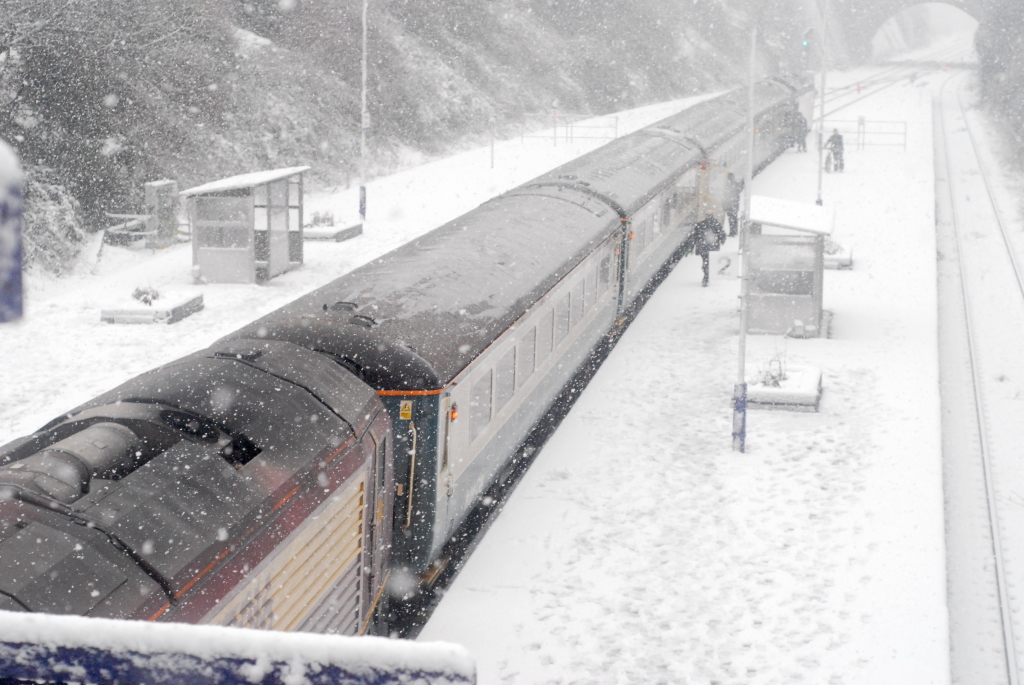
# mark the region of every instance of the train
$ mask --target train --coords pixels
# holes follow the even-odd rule
[[[721,216],[726,172],[746,165],[746,91],[721,94],[588,153],[488,202],[230,334],[204,349],[136,377],[0,448],[0,609],[354,635],[388,633],[392,606],[434,582],[448,563],[445,546],[593,351],[620,330],[644,289],[686,249],[694,223],[707,210]],[[755,167],[762,168],[789,146],[792,112],[810,108],[811,85],[768,79],[755,85]]]

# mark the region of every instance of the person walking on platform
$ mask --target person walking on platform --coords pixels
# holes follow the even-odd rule
[[[809,126],[807,120],[801,112],[795,110],[792,120],[792,130],[795,143],[799,152],[807,152],[806,138],[809,132]]]
[[[695,252],[701,256],[702,262],[703,277],[702,286],[707,287],[709,280],[709,252],[718,250],[726,238],[722,225],[715,217],[713,212],[709,210],[704,218],[695,224],[693,232],[691,236]]]
[[[838,129],[834,129],[832,134],[825,144],[825,148],[831,151],[833,159],[833,168],[835,171],[844,172],[844,145],[843,136],[839,133]]]
[[[743,180],[737,180],[731,171],[727,177],[725,196],[723,200],[724,207],[727,214],[730,227],[729,236],[737,236],[738,220],[738,214],[741,194],[744,189],[745,183]]]

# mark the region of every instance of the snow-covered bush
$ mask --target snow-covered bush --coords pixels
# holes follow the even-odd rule
[[[989,13],[982,20],[976,35],[976,45],[981,67],[981,82],[982,94],[987,102],[1006,118],[1009,130],[1015,135],[1018,146],[1024,150],[1024,139],[1021,132],[1024,127],[1024,42],[1021,37],[1021,31],[1024,26],[1024,4],[1017,0],[997,0],[992,3]]]
[[[787,379],[786,370],[786,361],[784,355],[778,354],[763,365],[759,367],[758,372],[755,378],[756,382],[766,387],[780,387],[782,382]]]
[[[26,267],[35,267],[57,274],[67,272],[85,241],[85,234],[81,226],[79,204],[63,184],[57,182],[57,174],[52,169],[26,166],[23,223],[23,239],[24,263]]]

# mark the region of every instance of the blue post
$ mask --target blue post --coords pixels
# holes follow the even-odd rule
[[[21,170],[15,152],[7,145],[0,140],[0,323],[16,321],[22,317],[22,224],[23,182]]]

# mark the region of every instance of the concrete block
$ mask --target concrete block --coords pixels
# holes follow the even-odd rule
[[[101,321],[106,323],[129,324],[147,324],[152,323],[173,324],[205,308],[202,294],[152,306],[142,306],[130,308],[101,310]]]

